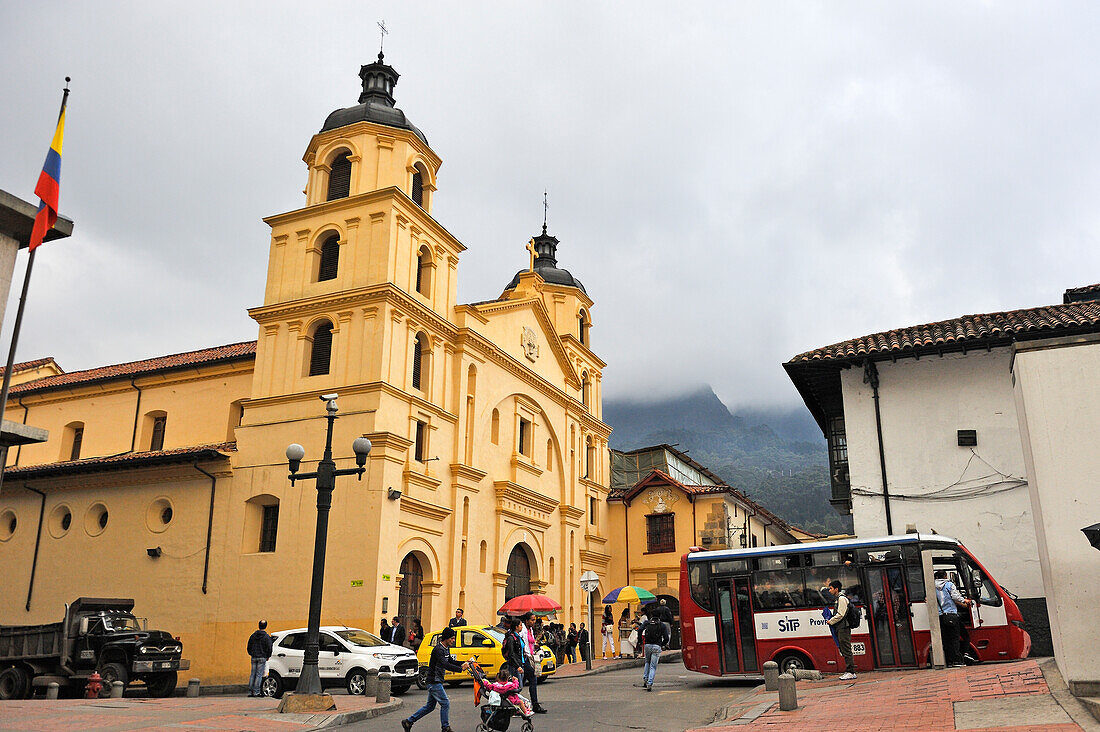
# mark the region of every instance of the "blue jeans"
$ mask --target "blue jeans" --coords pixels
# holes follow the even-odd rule
[[[659,644],[645,644],[644,649],[645,660],[644,673],[644,681],[647,686],[652,684],[654,679],[662,648]]]
[[[251,670],[249,682],[249,693],[253,695],[260,695],[262,691],[261,687],[267,660],[264,658],[257,658],[253,657],[251,660]]]
[[[445,728],[449,727],[449,699],[441,683],[428,684],[428,690],[429,696],[428,701],[408,718],[409,722],[414,722],[432,712],[438,703],[440,709],[440,715],[441,727]]]
[[[538,672],[541,668],[536,671],[536,666],[531,663],[529,658],[525,666],[524,679],[530,695],[533,707],[540,706],[538,701],[537,686]],[[541,660],[537,663],[541,667]]]

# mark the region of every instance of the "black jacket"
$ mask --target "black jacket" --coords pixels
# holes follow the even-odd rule
[[[523,657],[525,655],[521,646],[522,641],[518,635],[513,631],[509,631],[505,634],[505,638],[502,647],[502,656],[513,672],[523,667]]]
[[[467,626],[467,622],[465,618],[458,618],[452,617],[448,623],[448,627],[463,627]]]
[[[667,627],[664,622],[654,619],[647,622],[642,628],[642,634],[645,644],[654,644],[664,646],[668,644],[669,640]]]
[[[273,643],[272,638],[266,631],[257,629],[249,638],[247,644],[247,652],[251,658],[258,658],[269,659],[271,656]]]
[[[462,664],[454,660],[450,654],[450,649],[445,646],[441,641],[432,649],[427,672],[427,684],[443,684],[446,671],[457,671],[462,670]]]
[[[404,626],[398,622],[397,624],[392,625],[391,638],[391,643],[401,646],[407,646],[407,632]]]

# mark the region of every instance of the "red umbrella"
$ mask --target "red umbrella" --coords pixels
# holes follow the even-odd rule
[[[530,612],[540,615],[548,615],[562,609],[561,605],[547,596],[538,594],[527,594],[514,597],[506,602],[498,611],[499,615],[519,616]]]

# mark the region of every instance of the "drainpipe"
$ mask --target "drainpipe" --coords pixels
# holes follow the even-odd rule
[[[142,392],[141,388],[137,386],[133,377],[131,377],[130,382],[131,385],[138,393],[133,424],[132,437],[130,452],[134,452],[136,445],[136,433],[137,431],[141,404]]]
[[[25,607],[26,611],[30,611],[31,600],[36,572],[37,561],[39,552],[41,537],[41,531],[44,515],[44,510],[46,494],[33,488],[28,484],[24,484],[25,489],[37,494],[41,497],[40,511],[34,552],[28,588],[27,598]]]
[[[216,483],[217,478],[212,474],[206,471],[197,464],[192,465],[197,471],[210,478],[211,482],[208,521],[207,534],[205,548],[204,570],[203,574],[202,593],[207,595],[212,531],[212,525],[214,512]]]
[[[881,477],[884,501],[887,535],[893,535],[889,492],[881,421],[879,383],[880,383],[877,368],[872,360],[867,360],[864,364],[864,383],[869,383],[873,391],[873,395]]]
[[[629,534],[629,504],[625,501],[623,502],[624,508],[625,544],[626,570],[626,585],[631,585],[630,572]]]
[[[23,403],[21,397],[17,397],[17,401],[20,407],[24,409],[24,413],[22,422],[25,426],[27,423],[29,412],[29,407]],[[21,453],[22,443],[17,447],[17,451],[13,467],[18,466]]]

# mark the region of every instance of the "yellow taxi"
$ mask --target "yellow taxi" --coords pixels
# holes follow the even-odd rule
[[[479,663],[488,676],[494,676],[504,662],[502,651],[504,633],[496,626],[480,625],[456,627],[456,644],[451,650],[452,657],[459,662],[464,662],[476,656]],[[421,676],[425,676],[432,649],[439,640],[441,630],[427,635],[417,654]],[[553,653],[549,647],[543,645],[538,648],[540,674],[539,678],[540,682],[556,672],[557,667]],[[452,686],[472,678],[466,671],[447,672],[445,682]]]

